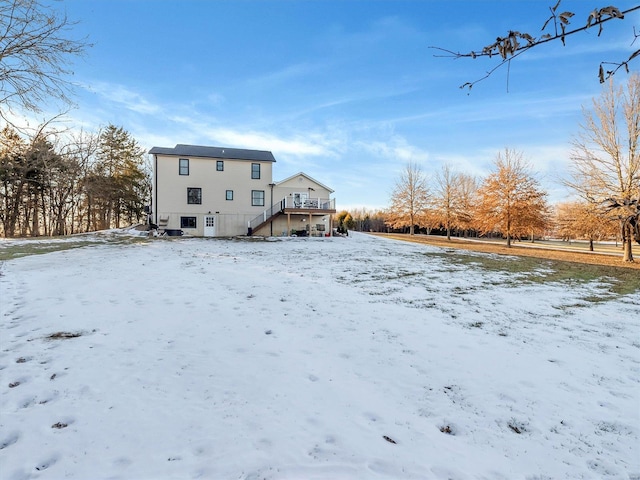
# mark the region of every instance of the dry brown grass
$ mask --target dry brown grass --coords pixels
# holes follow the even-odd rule
[[[467,240],[453,238],[447,241],[446,237],[418,235],[373,233],[376,235],[399,240],[427,244],[442,247],[468,250],[489,253],[531,257],[578,263],[635,269],[640,270],[640,262],[623,262],[622,256],[612,255],[594,252],[576,252],[563,250],[559,248],[555,249],[547,246],[536,247],[535,244],[529,244],[525,247],[514,244],[509,248],[504,244]]]

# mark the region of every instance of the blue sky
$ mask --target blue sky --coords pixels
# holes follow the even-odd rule
[[[274,181],[302,171],[334,189],[339,209],[360,206],[379,208],[387,206],[394,182],[409,160],[418,163],[426,174],[434,174],[445,163],[457,171],[480,175],[488,174],[497,153],[508,147],[522,152],[554,202],[569,195],[559,181],[566,171],[572,135],[578,134],[582,108],[601,92],[596,73],[600,60],[625,60],[633,50],[633,25],[640,25],[640,16],[608,22],[600,39],[596,30],[568,37],[566,46],[549,44],[526,53],[513,62],[508,76],[504,68],[474,87],[470,94],[458,86],[477,79],[495,64],[495,60],[437,58],[430,45],[463,51],[481,48],[512,29],[537,35],[555,1],[307,0],[66,0],[53,4],[79,23],[73,30],[73,36],[87,35],[94,46],[73,65],[77,107],[68,114],[70,125],[93,130],[111,123],[126,128],[146,149],[183,143],[269,150],[275,155]],[[561,10],[575,10],[574,25],[583,25],[593,2],[563,0]],[[612,3],[624,10],[634,2],[618,1]],[[617,82],[625,82],[626,74],[620,73]]]

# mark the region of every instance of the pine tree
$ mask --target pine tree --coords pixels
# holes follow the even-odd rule
[[[21,205],[23,204],[27,170],[26,165],[26,155],[27,145],[17,132],[6,125],[0,132],[0,194],[1,198],[0,213],[0,219],[4,236],[11,237],[15,235],[19,222]]]
[[[95,228],[101,229],[114,227],[119,228],[122,221],[126,220],[130,222],[142,219],[144,206],[148,200],[150,182],[148,173],[145,169],[144,158],[144,151],[130,134],[121,127],[110,125],[99,135],[99,146],[95,162],[86,180],[86,185],[88,200],[90,221]]]

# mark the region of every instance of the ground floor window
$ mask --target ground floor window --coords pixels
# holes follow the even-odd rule
[[[187,217],[180,217],[181,227],[182,228],[197,228],[197,221],[195,216],[191,217],[191,216]]]
[[[252,206],[263,206],[266,204],[264,203],[265,197],[265,193],[264,191],[256,190],[252,190]]]
[[[233,200],[233,190],[226,190],[226,200],[230,200],[229,201]]]

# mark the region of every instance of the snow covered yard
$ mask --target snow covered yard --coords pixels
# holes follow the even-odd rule
[[[158,239],[128,245],[99,242],[90,246],[0,262],[0,479],[396,479],[477,479],[640,478],[640,293],[607,296],[607,282],[535,282],[531,276],[484,268],[480,253],[477,262],[457,262],[457,252],[357,234],[347,238],[252,241],[192,239]],[[541,261],[536,275],[544,278],[550,266]]]

